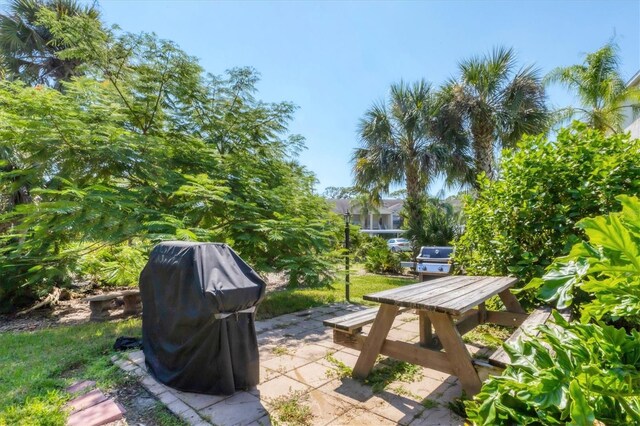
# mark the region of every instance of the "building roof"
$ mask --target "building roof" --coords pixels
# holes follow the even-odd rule
[[[627,83],[627,87],[630,87],[640,85],[640,69]]]

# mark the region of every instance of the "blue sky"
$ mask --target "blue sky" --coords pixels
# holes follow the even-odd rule
[[[424,78],[438,85],[455,74],[458,61],[470,56],[483,53],[498,45],[514,47],[522,64],[536,63],[544,73],[552,68],[581,62],[585,53],[594,51],[614,36],[620,48],[623,77],[629,78],[640,69],[640,1],[451,1],[399,2],[307,2],[104,1],[100,2],[105,22],[118,24],[124,31],[137,32],[146,31],[174,41],[190,54],[198,57],[206,70],[215,74],[236,66],[252,66],[260,72],[259,97],[267,101],[291,101],[300,107],[289,129],[306,137],[307,150],[301,154],[300,161],[317,175],[319,192],[327,186],[350,186],[352,181],[349,159],[358,142],[356,128],[358,120],[373,101],[383,98],[392,82]],[[572,102],[571,96],[561,88],[549,88],[551,105],[565,105]],[[430,191],[437,191],[437,182]]]

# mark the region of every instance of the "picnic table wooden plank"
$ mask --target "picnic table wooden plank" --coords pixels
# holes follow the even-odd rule
[[[400,360],[450,374],[455,374],[445,353],[438,350],[421,347],[423,346],[396,340],[386,339],[379,354]],[[334,331],[334,342],[346,347],[360,351],[362,350],[368,336],[361,334],[351,334],[340,331]]]
[[[470,283],[467,276],[456,276],[439,279],[429,282],[425,282],[402,287],[398,289],[393,289],[366,295],[362,297],[366,300],[382,303],[393,304],[402,304],[407,307],[416,307],[411,304],[413,300],[419,300],[446,291],[452,291],[458,288],[466,286]]]
[[[474,291],[470,291],[453,298],[446,302],[441,302],[441,308],[455,314],[459,314],[468,310],[476,306],[494,296],[510,288],[518,279],[505,277],[485,283],[481,286],[482,282],[478,284],[478,289]]]
[[[325,325],[334,326],[334,324],[338,323],[342,325],[347,326],[352,323],[357,323],[364,318],[368,318],[373,312],[377,313],[378,307],[375,308],[367,309],[345,315],[327,320],[323,321]]]
[[[430,281],[424,282],[371,294],[365,295],[365,298],[375,301],[393,303],[401,301],[408,302],[417,300],[423,297],[431,297],[438,294],[455,291],[461,288],[465,288],[479,279],[483,279],[487,277],[480,277],[464,276],[449,276]]]
[[[393,289],[363,296],[365,300],[424,310],[448,313],[454,315],[460,315],[491,297],[511,287],[517,279],[512,277],[466,276],[450,276],[448,277],[404,287],[400,289]]]
[[[520,313],[524,314],[525,312],[516,297],[510,292],[508,288],[503,291],[499,293],[501,300],[509,312],[513,312]]]
[[[408,303],[419,304],[426,300],[432,301],[444,296],[455,293],[469,291],[471,282],[468,277],[460,276],[460,279],[448,282],[440,285],[442,283],[436,281],[423,283],[423,289],[417,291],[413,294],[407,295],[403,297],[395,297],[396,301],[400,303]]]
[[[434,327],[435,331],[443,346],[449,360],[451,366],[466,392],[473,396],[479,392],[482,384],[473,365],[471,357],[461,337],[456,328],[450,315],[444,313],[434,312],[429,312],[428,314]]]
[[[379,300],[370,300],[379,301],[386,299],[390,296],[394,299],[402,298],[405,295],[411,295],[424,287],[427,288],[431,285],[433,281],[427,281],[395,288],[381,291],[376,293],[364,295],[365,298],[371,297]],[[442,285],[446,285],[450,281],[458,281],[464,278],[466,276],[447,276],[446,278],[442,278],[437,281]]]
[[[493,291],[496,283],[500,281],[500,277],[485,277],[454,290],[442,290],[439,294],[433,295],[428,298],[417,301],[416,303],[427,304],[433,307],[441,308],[447,310],[454,309],[458,309],[465,306],[458,301],[476,303],[472,306],[477,306],[480,301],[484,299],[484,294]]]

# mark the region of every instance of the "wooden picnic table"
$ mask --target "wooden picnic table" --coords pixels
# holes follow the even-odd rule
[[[510,277],[468,276],[448,276],[429,281],[366,295],[365,300],[377,302],[381,304],[369,333],[364,339],[359,357],[353,371],[354,377],[365,379],[368,376],[374,365],[379,354],[384,354],[400,360],[430,368],[457,376],[468,395],[475,395],[481,389],[481,381],[473,364],[472,359],[462,339],[462,335],[483,323],[491,323],[509,326],[518,326],[526,320],[527,315],[513,294],[509,290],[518,279]],[[386,339],[400,308],[412,308],[417,310],[419,316],[420,344],[416,345],[406,342]],[[488,311],[484,303],[495,294],[499,296],[507,311]],[[443,350],[434,346],[432,326],[439,341]]]

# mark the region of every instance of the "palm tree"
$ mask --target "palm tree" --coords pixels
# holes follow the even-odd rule
[[[483,172],[490,178],[495,178],[494,163],[494,149],[512,147],[525,134],[535,134],[545,131],[548,127],[548,112],[545,104],[546,96],[538,70],[529,65],[516,70],[516,58],[512,49],[497,48],[487,55],[468,59],[459,63],[460,77],[442,86],[439,95],[439,116],[442,123],[441,130],[446,138],[466,139],[473,152],[474,161],[473,184],[477,175]]]
[[[619,62],[618,47],[614,42],[609,42],[596,52],[587,55],[583,64],[566,67],[559,67],[551,71],[545,78],[546,83],[558,82],[572,90],[577,94],[582,107],[568,107],[557,111],[557,122],[563,122],[576,118],[594,128],[603,131],[619,132],[627,111],[636,116],[640,111],[640,87],[626,87],[625,83],[619,74]]]
[[[414,232],[423,228],[423,207],[427,187],[434,177],[454,164],[464,163],[466,159],[465,147],[442,140],[433,137],[435,99],[430,85],[423,80],[411,85],[402,82],[392,85],[388,102],[384,103],[375,103],[365,114],[359,125],[359,131],[361,146],[355,150],[352,160],[353,164],[356,186],[373,194],[388,193],[391,185],[405,184],[407,197],[405,204],[409,230],[408,237],[412,239]]]
[[[8,13],[0,15],[0,60],[9,77],[21,79],[29,84],[47,84],[59,88],[61,81],[69,80],[75,73],[81,61],[75,60],[65,60],[57,57],[57,53],[69,47],[59,43],[54,44],[52,35],[48,28],[38,23],[39,13],[43,8],[49,9],[55,12],[60,16],[85,16],[99,21],[100,15],[96,7],[83,5],[74,0],[12,0],[8,6]]]
[[[379,212],[379,208],[381,205],[381,199],[379,194],[366,192],[367,191],[358,191],[352,198],[351,206],[360,210],[361,224],[362,229],[373,229],[373,224],[369,220],[369,213],[378,214]]]

